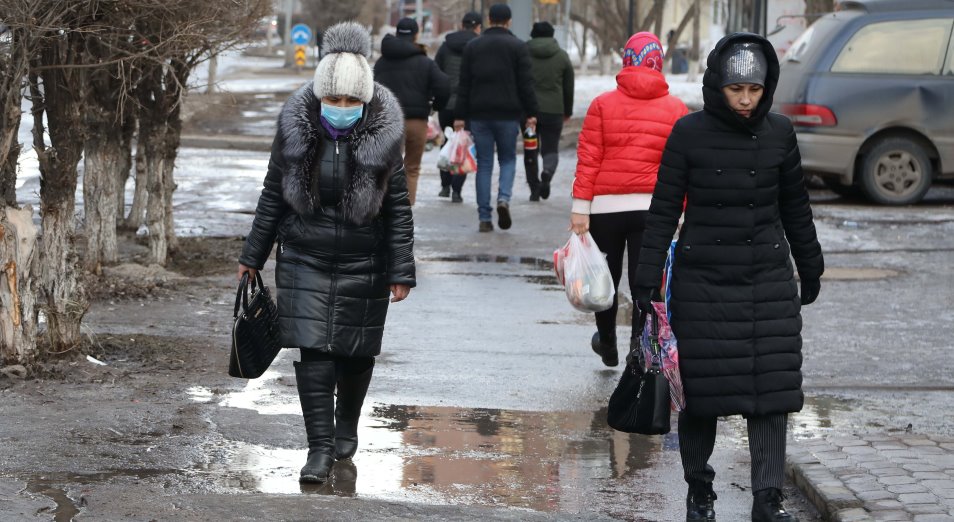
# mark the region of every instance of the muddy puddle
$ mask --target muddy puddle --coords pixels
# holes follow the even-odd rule
[[[652,438],[613,432],[605,426],[605,412],[521,412],[501,410],[387,405],[377,404],[365,409],[366,416],[359,434],[361,449],[352,462],[336,462],[331,483],[319,487],[298,485],[296,478],[306,452],[236,443],[231,458],[206,470],[222,473],[212,480],[222,487],[273,493],[317,493],[434,503],[520,507],[543,511],[581,511],[587,495],[599,481],[626,477],[651,466],[657,453],[677,447],[674,436]]]

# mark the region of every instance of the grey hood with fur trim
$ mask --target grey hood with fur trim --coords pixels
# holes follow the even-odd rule
[[[388,89],[376,83],[371,101],[365,105],[364,115],[350,136],[353,159],[353,170],[349,184],[343,195],[343,215],[352,224],[365,224],[378,214],[384,197],[389,176],[402,167],[401,146],[403,142],[404,122],[399,102]],[[290,97],[280,114],[278,124],[278,137],[281,141],[281,151],[285,164],[285,173],[282,180],[282,193],[287,203],[300,215],[309,215],[320,205],[311,174],[315,158],[319,157],[324,133],[320,123],[320,100],[315,96],[310,83],[303,86]]]

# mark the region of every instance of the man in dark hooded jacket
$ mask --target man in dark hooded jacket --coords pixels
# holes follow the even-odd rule
[[[444,109],[440,111],[439,116],[440,125],[442,129],[453,125],[463,51],[466,44],[481,34],[482,26],[482,19],[480,14],[475,12],[468,12],[462,19],[460,30],[448,34],[435,57],[435,63],[450,78],[451,92],[450,97]],[[441,186],[440,197],[452,197],[452,202],[459,203],[463,201],[461,193],[462,187],[466,179],[466,174],[454,175],[447,171],[441,169]]]
[[[751,457],[754,522],[795,522],[782,505],[787,417],[803,408],[801,307],[816,301],[824,263],[801,166],[796,134],[789,119],[770,111],[780,72],[776,51],[763,36],[738,32],[722,39],[709,56],[703,82],[704,109],[679,119],[668,138],[649,210],[636,275],[638,309],[649,310],[652,296],[660,286],[664,262],[684,208],[684,217],[673,259],[670,306],[672,331],[678,341],[680,371],[687,405],[679,415],[678,428],[681,458],[688,487],[687,521],[715,521],[713,480],[716,473],[708,462],[714,448],[718,416],[739,415],[746,417]],[[794,273],[797,269],[801,285],[800,296]]]
[[[432,109],[443,110],[450,94],[450,85],[447,77],[426,54],[423,46],[417,44],[418,28],[417,22],[411,18],[403,18],[398,23],[395,35],[385,35],[381,45],[382,55],[374,65],[374,79],[387,87],[396,95],[404,112],[405,126],[404,158],[410,201],[414,205],[422,157],[426,143],[428,119]]]

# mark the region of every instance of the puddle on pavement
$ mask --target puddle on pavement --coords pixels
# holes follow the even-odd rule
[[[490,409],[382,405],[366,406],[359,435],[360,449],[352,463],[336,462],[331,482],[319,487],[298,485],[297,476],[306,454],[305,449],[288,450],[235,442],[231,459],[206,467],[206,471],[222,473],[216,480],[223,487],[274,493],[312,493],[434,503],[522,507],[536,510],[580,512],[603,480],[623,478],[652,465],[655,454],[678,447],[675,433],[662,437],[646,437],[615,432],[605,425],[605,410],[594,412],[524,412]]]
[[[829,395],[810,395],[805,397],[805,402],[802,410],[792,415],[790,421],[791,435],[796,439],[809,439],[821,437],[832,433],[838,428],[844,431],[845,425],[839,426],[841,420],[856,407],[850,400]]]
[[[138,470],[114,470],[103,472],[86,474],[64,473],[49,473],[28,477],[21,477],[26,483],[26,491],[49,498],[55,503],[55,507],[50,513],[54,522],[71,522],[75,516],[80,515],[80,508],[85,507],[85,499],[73,500],[62,486],[78,484],[91,484],[107,482],[118,477],[132,477],[138,479],[166,475],[177,472],[177,470],[166,470],[140,469]],[[47,511],[43,508],[37,515]]]

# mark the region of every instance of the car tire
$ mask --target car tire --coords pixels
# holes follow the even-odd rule
[[[822,177],[822,181],[826,189],[845,199],[856,199],[861,196],[861,192],[857,185],[843,185],[838,179],[834,178]]]
[[[919,202],[930,188],[933,175],[933,168],[923,147],[916,142],[906,138],[893,137],[880,140],[864,155],[859,183],[864,194],[873,202],[886,205],[907,205]]]

